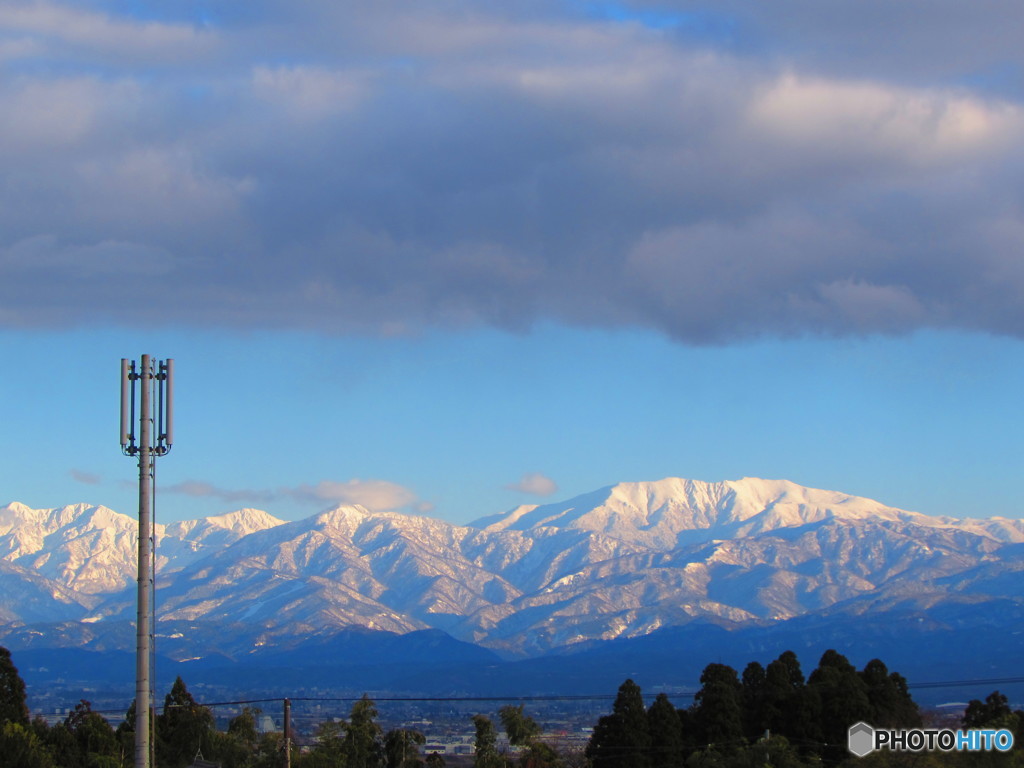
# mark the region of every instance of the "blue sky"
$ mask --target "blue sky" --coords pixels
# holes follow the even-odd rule
[[[519,504],[562,499],[625,479],[781,477],[935,514],[1020,516],[1023,264],[1021,55],[1015,33],[1024,15],[1018,3],[886,2],[721,2],[711,13],[699,2],[511,3],[498,8],[452,3],[284,2],[232,3],[10,2],[0,11],[0,305],[0,499],[44,508],[84,500],[132,513],[134,464],[116,451],[117,371],[120,357],[175,357],[178,373],[177,445],[159,467],[161,520],[197,517],[254,505],[291,520],[343,501],[431,514],[462,523]]]

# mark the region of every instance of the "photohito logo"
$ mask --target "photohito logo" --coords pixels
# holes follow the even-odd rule
[[[936,729],[877,729],[863,722],[859,722],[848,729],[848,750],[856,756],[863,757],[876,750],[885,749],[893,751],[994,751],[1004,752],[1013,748],[1013,733],[1006,729],[974,729],[968,730]]]

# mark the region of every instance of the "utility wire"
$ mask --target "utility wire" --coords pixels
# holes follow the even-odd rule
[[[520,702],[597,701],[614,700],[618,694],[553,694],[545,695],[455,696],[392,696],[370,697],[375,703],[428,702],[474,702],[515,701]],[[287,698],[292,702],[343,703],[360,701],[364,696],[315,697],[277,696],[264,698],[207,702],[196,702],[195,706],[210,708],[254,704],[277,703]],[[908,688],[930,689],[968,687],[986,685],[1004,685],[1024,683],[1024,676],[1015,677],[975,679],[948,681],[928,681],[908,684]],[[698,690],[682,689],[677,693],[669,694],[669,698],[680,698],[694,695]],[[119,710],[94,710],[97,714],[124,714]],[[61,713],[50,713],[43,716],[56,716]],[[167,707],[157,707],[161,711]],[[184,705],[169,705],[175,707]]]

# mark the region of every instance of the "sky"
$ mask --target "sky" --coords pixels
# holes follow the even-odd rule
[[[431,515],[459,523],[524,504],[563,500],[616,482],[677,476],[712,481],[754,477],[783,478],[937,515],[1021,517],[1024,265],[1024,6],[1015,0],[835,0],[607,2],[327,2],[28,2],[0,0],[0,500],[44,509],[82,501],[135,513],[138,470],[116,445],[119,359],[149,355],[176,360],[175,448],[158,462],[158,521],[195,518],[253,506],[293,520],[341,503]]]

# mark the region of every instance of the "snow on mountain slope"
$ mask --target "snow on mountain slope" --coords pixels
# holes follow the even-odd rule
[[[517,591],[502,579],[457,555],[462,542],[473,531],[428,518],[386,513],[373,514],[360,507],[340,507],[305,520],[289,523],[251,536],[199,562],[196,569],[172,577],[158,598],[168,618],[186,618],[213,613],[220,618],[239,622],[260,612],[246,601],[246,590],[282,582],[292,582],[295,590],[276,614],[267,611],[266,622],[296,621],[291,609],[322,614],[321,619],[330,623],[403,631],[445,624],[445,616],[459,616],[489,602],[487,596],[504,598]],[[313,616],[300,621],[315,624]]]
[[[109,593],[125,588],[134,578],[137,544],[137,524],[129,518],[105,507],[80,504],[53,509],[35,510],[19,504],[10,504],[0,510],[0,559],[32,570],[66,587],[85,594]]]
[[[138,523],[135,519],[101,506],[79,504],[50,509],[33,509],[17,502],[0,507],[0,560],[30,569],[75,592],[88,595],[116,593],[133,585],[137,577]],[[207,550],[224,546],[253,532],[278,525],[283,522],[259,510],[241,510],[227,515],[154,527],[158,553],[157,570],[180,568]]]
[[[194,520],[175,522],[164,527],[164,535],[175,539],[208,543],[216,546],[231,542],[257,531],[264,530],[281,525],[285,522],[261,510],[246,508],[223,515]]]
[[[551,508],[570,513],[535,517],[540,508],[521,508],[506,520],[495,519],[483,530],[395,513],[371,513],[361,507],[342,507],[247,538],[205,562],[234,572],[203,569],[195,574],[208,587],[195,590],[174,579],[162,601],[173,618],[197,617],[211,611],[221,620],[244,621],[253,616],[244,585],[270,583],[273,579],[314,579],[317,598],[305,606],[322,618],[344,625],[399,627],[398,621],[444,629],[458,637],[519,654],[592,639],[635,635],[704,617],[731,622],[783,620],[863,596],[896,583],[915,585],[959,572],[992,555],[1020,530],[1013,524],[990,536],[982,523],[960,528],[955,522],[897,510],[870,500],[773,481],[747,481],[725,484],[667,481],[614,486]],[[297,593],[283,611],[294,620],[303,614],[304,597]],[[336,607],[328,616],[313,606],[325,601]]]
[[[683,544],[748,535],[780,527],[788,527],[815,522],[843,507],[843,515],[888,514],[888,509],[877,503],[833,493],[804,488],[785,481],[743,480],[732,482],[709,483],[678,478],[667,478],[656,482],[620,483],[564,502],[514,510],[504,519],[489,519],[485,530],[526,530],[542,527],[568,528],[596,533],[664,551]]]
[[[404,632],[430,627],[513,654],[528,654],[591,640],[635,636],[700,619],[730,624],[780,622],[805,615],[838,610],[860,611],[921,596],[922,605],[936,606],[950,600],[1015,599],[1024,592],[1024,523],[1005,519],[954,520],[896,509],[869,499],[772,480],[746,479],[718,484],[669,477],[656,482],[620,483],[559,503],[523,507],[463,527],[426,517],[341,506],[292,523],[255,510],[158,527],[158,615],[167,620],[214,623],[252,634],[251,646],[277,643],[290,634],[327,634],[349,626]],[[14,504],[0,510],[0,560],[16,568],[2,578],[23,579],[30,568],[41,581],[32,587],[35,602],[22,608],[15,599],[0,604],[0,622],[20,621],[22,616],[71,616],[76,610],[92,621],[134,618],[135,520],[102,508],[79,505],[53,510],[34,510]]]
[[[92,596],[77,593],[31,570],[0,560],[0,624],[15,624],[72,620],[81,620],[96,601]]]
[[[508,514],[485,517],[475,523],[487,531],[526,530],[542,527],[569,528],[588,531],[666,551],[678,546],[716,539],[748,537],[776,529],[805,525],[827,519],[912,521],[921,526],[963,528],[1007,542],[1024,542],[1024,522],[1003,519],[960,521],[896,509],[873,500],[832,491],[807,488],[785,480],[767,480],[752,478],[715,483],[673,478],[652,482],[621,483],[559,503],[513,509]]]
[[[282,525],[283,521],[261,510],[243,509],[223,515],[196,520],[182,521],[157,527],[157,549],[162,561],[162,570],[179,570],[189,563],[203,556],[256,532],[273,528]]]

